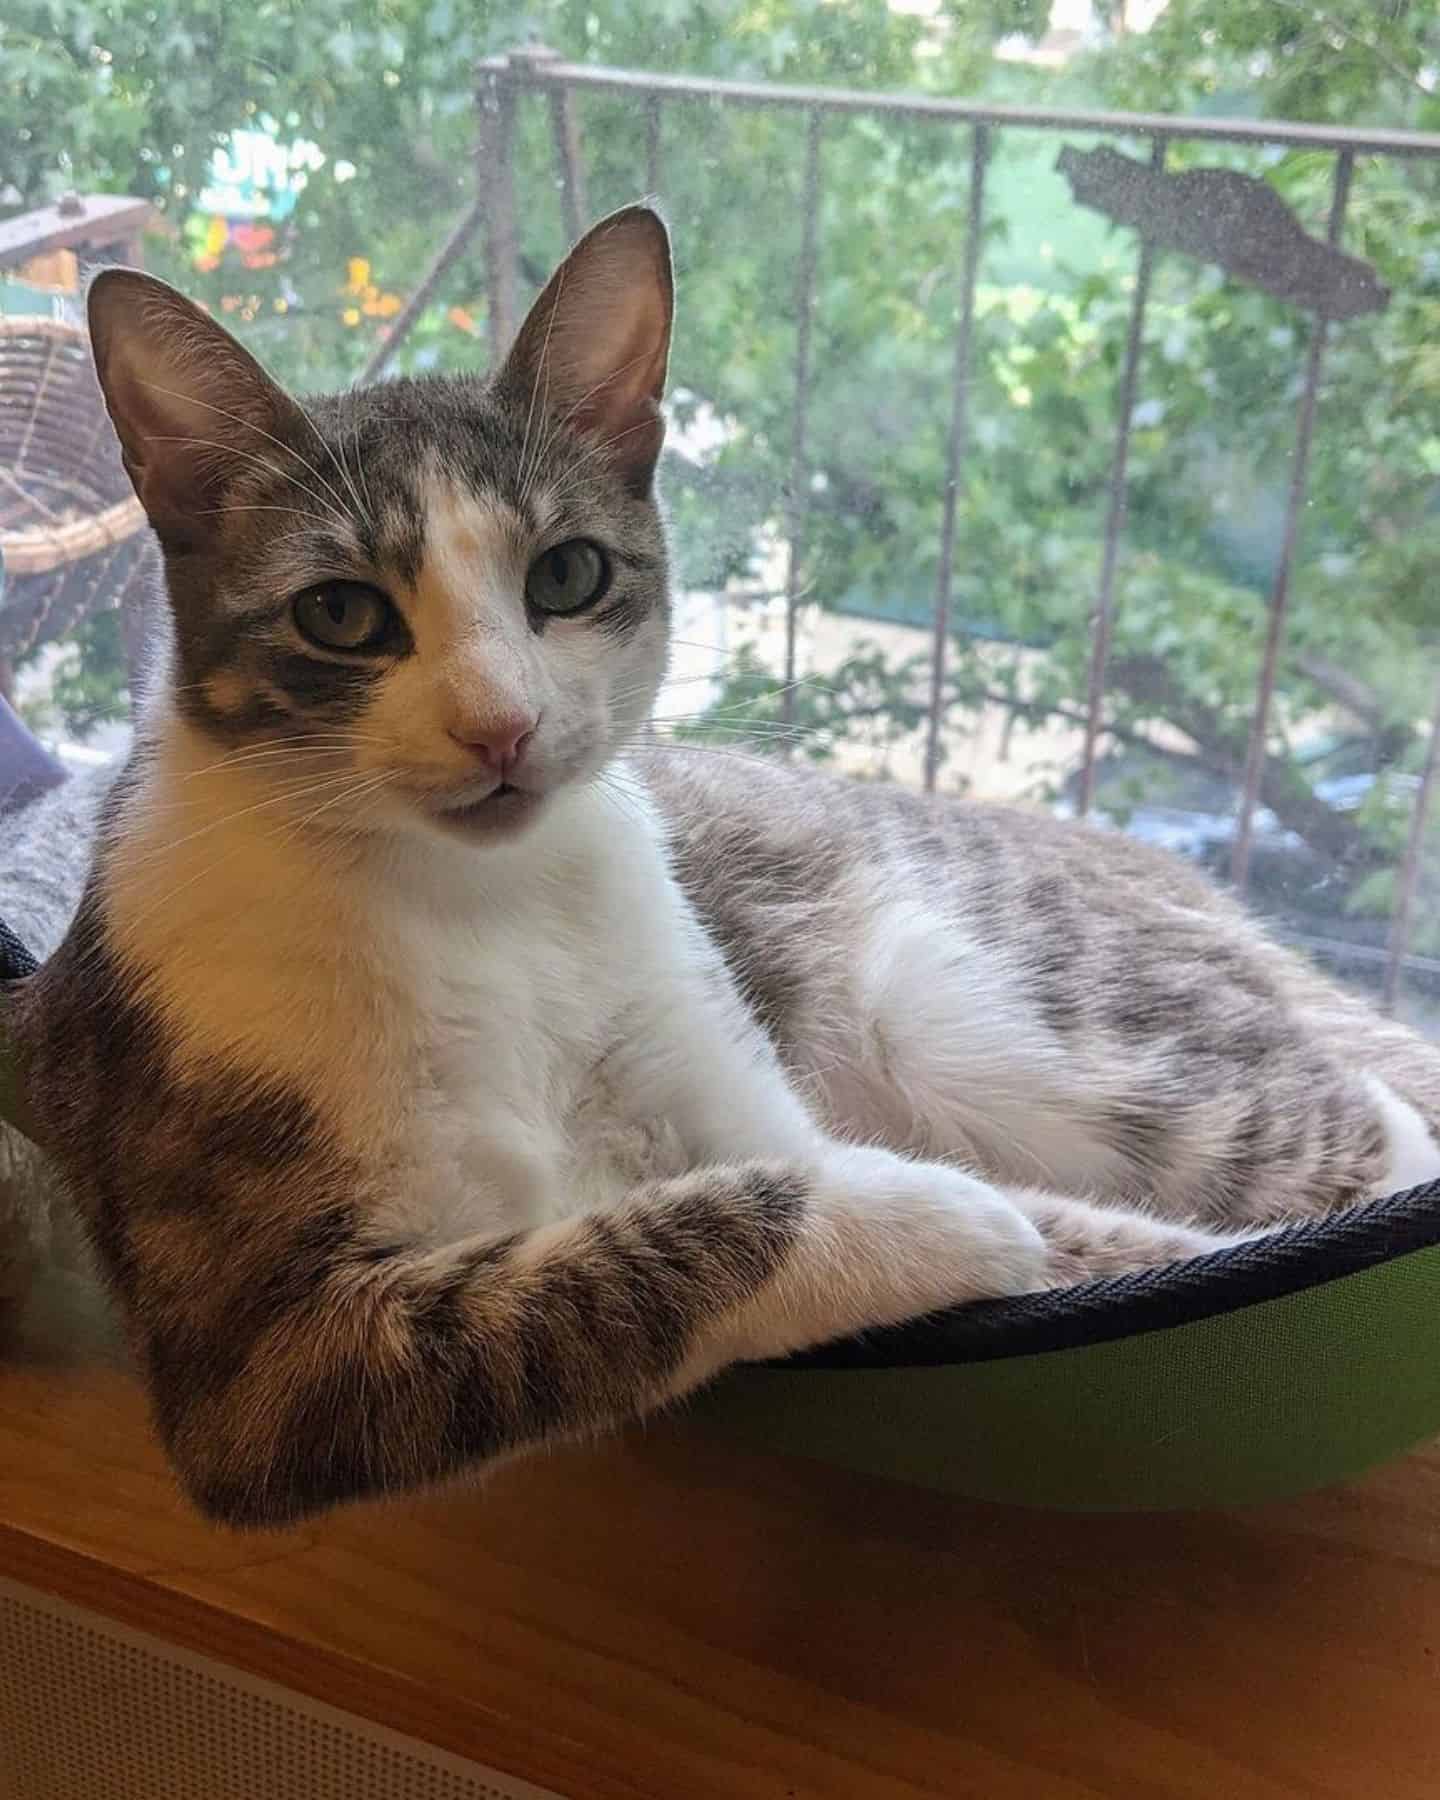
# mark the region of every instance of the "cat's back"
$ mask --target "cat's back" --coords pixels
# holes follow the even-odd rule
[[[730,750],[667,745],[650,747],[637,759],[670,830],[674,866],[682,885],[705,914],[728,917],[747,902],[817,904],[878,884],[895,893],[894,880],[903,873],[915,894],[958,897],[978,925],[991,913],[1012,932],[1073,930],[1081,907],[1091,924],[1108,919],[1130,931],[1145,912],[1172,918],[1180,912],[1200,915],[1219,931],[1248,924],[1242,911],[1187,864],[1119,833],[1062,819],[1040,809],[925,795],[889,782],[868,782]]]
[[[866,983],[866,963],[886,966],[869,982],[948,995],[954,1017],[1002,1022],[1020,1054],[1043,1062],[1051,1039],[1091,1056],[1103,1039],[1143,1056],[1162,1033],[1208,1031],[1207,1055],[1260,1009],[1278,1018],[1293,965],[1286,952],[1267,942],[1242,910],[1186,864],[1113,831],[1062,820],[1041,811],[920,794],[889,783],[869,783],[735,753],[662,746],[648,752],[643,770],[667,822],[675,877],[724,950],[767,1026],[779,1036],[813,1032],[831,997]]]
[[[1263,1173],[1269,1204],[1304,1209],[1352,1194],[1381,1150],[1360,1069],[1379,1077],[1428,1121],[1440,1122],[1440,1054],[1335,986],[1266,935],[1241,907],[1186,864],[1110,831],[1021,809],[936,798],[730,753],[661,746],[646,755],[643,771],[669,824],[673,870],[783,1054],[837,1122],[898,1138],[917,1149],[965,1155],[1018,1180],[1056,1179],[1110,1193],[1148,1186],[1157,1169],[1188,1204],[1249,1203]]]

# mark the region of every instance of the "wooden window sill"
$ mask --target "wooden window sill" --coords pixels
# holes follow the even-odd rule
[[[566,1795],[736,1800],[819,1795],[888,1800],[924,1795],[1009,1800],[1160,1796],[1269,1800],[1291,1795],[1433,1800],[1439,1783],[1440,1451],[1428,1450],[1362,1484],[1282,1506],[1233,1515],[1073,1518],[977,1506],[795,1460],[739,1454],[679,1417],[606,1446],[519,1462],[478,1487],[341,1513],[286,1534],[235,1536],[207,1526],[181,1501],[150,1438],[142,1398],[89,1289],[50,1282],[0,1360],[0,1573]]]

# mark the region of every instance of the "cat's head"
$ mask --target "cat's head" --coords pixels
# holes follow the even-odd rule
[[[652,482],[664,432],[660,409],[674,306],[667,232],[654,211],[633,206],[600,223],[576,246],[537,300],[502,367],[491,377],[424,378],[304,400],[287,395],[217,322],[163,283],[135,271],[107,270],[92,283],[88,308],[98,374],[134,486],[163,547],[174,642],[167,674],[173,708],[216,745],[216,758],[320,804],[322,823],[364,830],[407,828],[488,837],[523,824],[556,789],[593,776],[642,725],[663,675],[668,633],[667,554]]]

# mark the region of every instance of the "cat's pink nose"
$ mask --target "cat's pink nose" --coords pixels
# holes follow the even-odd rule
[[[520,762],[533,736],[538,720],[537,715],[517,712],[497,716],[470,727],[450,729],[451,737],[503,780],[507,778]]]

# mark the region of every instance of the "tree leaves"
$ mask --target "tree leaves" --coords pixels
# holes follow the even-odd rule
[[[1440,4],[1375,7],[1361,0],[1171,0],[1150,30],[1113,38],[1061,75],[993,62],[998,39],[1044,33],[1049,6],[1024,0],[901,11],[880,0],[487,0],[310,0],[305,8],[195,0],[11,0],[0,28],[0,178],[33,205],[70,186],[142,193],[182,223],[224,134],[267,117],[326,153],[278,235],[275,268],[196,270],[180,236],[152,247],[151,264],[227,315],[278,373],[301,385],[336,386],[357,374],[388,321],[343,292],[351,260],[364,259],[377,295],[405,295],[472,192],[473,60],[539,37],[568,57],[623,66],[836,86],[935,90],[1176,112],[1223,112],[1439,127]],[[980,624],[1044,648],[1011,698],[1020,724],[1082,705],[1135,260],[1133,240],[1067,203],[1054,134],[999,130],[993,137],[958,516],[952,720],[993,699],[994,677],[963,628]],[[1218,758],[1244,737],[1281,526],[1309,323],[1292,308],[1164,255],[1155,270],[1130,450],[1129,520],[1119,568],[1111,722]],[[971,157],[969,129],[850,114],[824,122],[801,584],[821,604],[879,604],[925,622],[936,573]],[[1388,313],[1331,331],[1283,665],[1275,763],[1308,794],[1313,778],[1291,752],[1321,728],[1363,732],[1391,720],[1412,760],[1440,634],[1432,581],[1440,442],[1440,167],[1417,159],[1358,159],[1345,240],[1395,291]],[[661,110],[658,184],[676,233],[681,294],[674,375],[688,412],[725,426],[698,459],[666,459],[682,581],[748,580],[788,514],[805,121],[800,112],[685,102]],[[590,208],[597,213],[645,191],[652,147],[647,109],[626,97],[578,100]],[[398,360],[400,369],[484,367],[487,294],[478,251],[454,268]],[[539,98],[521,104],[516,165],[525,291],[564,248],[550,120]],[[1267,179],[1312,232],[1323,232],[1335,166],[1330,153],[1202,149],[1175,138],[1169,165],[1219,162]],[[911,678],[855,653],[831,684],[854,700],[829,702],[811,743],[825,743],[882,702],[908,720]]]

